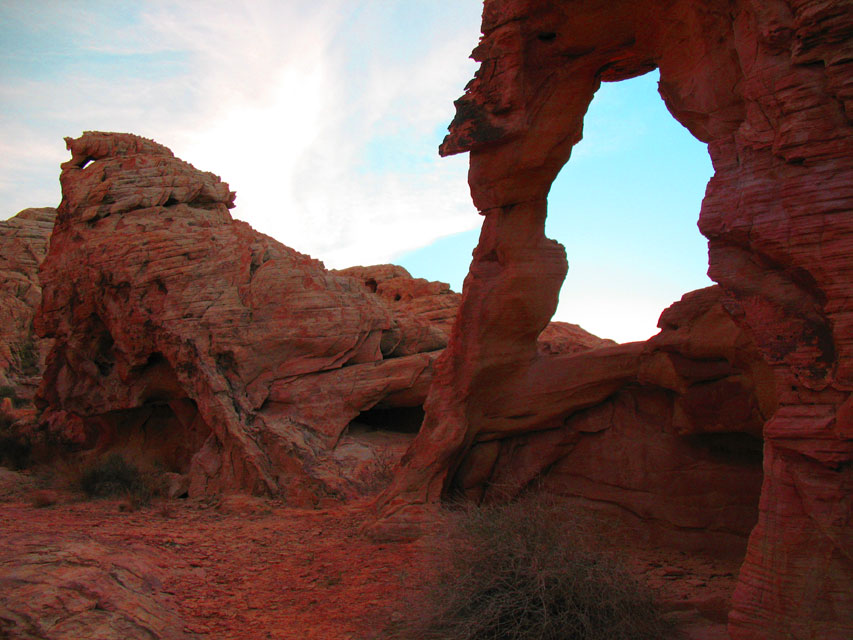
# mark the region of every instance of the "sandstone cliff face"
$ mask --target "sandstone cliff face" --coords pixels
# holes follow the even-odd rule
[[[32,323],[35,310],[41,299],[41,288],[38,276],[38,268],[46,253],[56,213],[54,208],[31,208],[22,211],[12,218],[0,222],[0,388],[4,389],[3,397],[13,397],[18,401],[31,401],[37,388],[46,353],[50,346],[49,341],[41,341],[33,334]]]
[[[403,530],[418,512],[447,492],[472,449],[487,433],[538,432],[543,426],[512,403],[494,404],[522,381],[572,375],[537,354],[536,339],[553,313],[567,264],[563,248],[543,235],[548,188],[581,137],[584,114],[600,82],[622,80],[658,68],[661,74],[660,92],[672,115],[708,146],[715,170],[699,215],[700,230],[709,238],[709,275],[723,287],[722,308],[732,317],[772,371],[773,391],[763,390],[759,405],[772,410],[762,428],[764,474],[758,513],[732,605],[729,628],[732,638],[841,638],[853,635],[853,526],[853,396],[853,214],[853,8],[849,3],[818,0],[717,0],[701,3],[679,0],[604,3],[485,0],[482,40],[472,55],[482,66],[460,100],[442,154],[469,151],[472,198],[485,219],[448,349],[438,361],[421,433],[404,458],[401,472],[379,502],[381,518],[376,530]],[[602,376],[592,406],[624,384]],[[636,355],[617,350],[610,357],[630,375]],[[681,411],[710,404],[700,395],[680,400]]]
[[[394,308],[404,311],[423,321],[431,333],[440,335],[438,342],[445,346],[456,315],[461,295],[450,290],[449,285],[441,282],[431,282],[421,278],[413,278],[406,269],[397,265],[387,264],[364,267],[356,266],[333,272],[338,274],[355,278],[361,281],[368,290],[375,293]]]
[[[360,279],[328,272],[321,263],[284,246],[230,217],[234,195],[216,175],[196,170],[160,144],[132,135],[89,132],[67,143],[73,158],[62,169],[63,196],[49,253],[42,267],[43,298],[35,321],[40,334],[54,340],[37,401],[45,408],[42,425],[66,445],[97,454],[113,448],[129,449],[162,464],[168,471],[188,475],[191,495],[236,488],[283,495],[295,504],[315,501],[327,495],[348,496],[363,489],[377,454],[387,444],[352,434],[347,428],[356,418],[370,427],[381,412],[388,431],[406,431],[393,423],[419,420],[435,357],[447,338],[411,305],[442,309],[438,282],[405,285],[406,277],[396,274],[401,286],[425,289],[404,305],[394,304],[366,288]]]

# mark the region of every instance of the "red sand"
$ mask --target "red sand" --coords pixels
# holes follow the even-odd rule
[[[65,503],[39,509],[19,500],[0,503],[0,524],[5,542],[0,548],[0,563],[11,566],[30,540],[47,539],[56,542],[79,540],[142,551],[156,559],[164,576],[162,589],[175,613],[185,621],[185,631],[210,639],[369,639],[383,626],[394,604],[405,601],[430,572],[429,539],[411,543],[376,544],[357,533],[364,505],[302,511],[257,498],[230,496],[216,506],[194,501],[159,502],[130,512],[122,501],[104,500]],[[736,569],[695,555],[637,548],[630,551],[629,565],[653,584],[667,605],[690,627],[690,638],[726,638],[723,624]]]

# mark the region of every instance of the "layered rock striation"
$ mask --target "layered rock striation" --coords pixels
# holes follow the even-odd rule
[[[813,0],[614,2],[485,0],[482,38],[472,55],[481,65],[462,98],[440,153],[470,152],[469,181],[474,202],[485,218],[448,349],[436,364],[436,378],[427,400],[424,427],[404,458],[396,480],[378,503],[380,519],[374,531],[401,532],[426,508],[448,493],[478,444],[494,434],[552,432],[550,420],[566,420],[567,402],[542,419],[541,393],[520,404],[506,398],[521,385],[563,377],[571,386],[573,362],[558,364],[537,351],[537,337],[552,315],[567,267],[564,248],[544,236],[548,189],[582,135],[583,117],[600,82],[623,80],[659,68],[661,95],[673,116],[707,146],[715,169],[699,215],[699,228],[709,241],[709,275],[722,286],[721,308],[739,326],[771,373],[772,389],[762,389],[763,477],[757,516],[733,600],[728,629],[733,638],[841,638],[853,635],[853,495],[853,220],[853,9],[849,3]],[[612,351],[613,365],[631,379],[636,356],[628,346]],[[593,406],[625,384],[601,376]],[[713,394],[680,399],[682,412],[687,406],[713,408]],[[726,425],[731,432],[755,432],[753,421]]]
[[[333,271],[230,217],[235,195],[216,175],[195,169],[159,143],[129,134],[90,132],[66,142],[73,157],[61,167],[62,198],[48,254],[40,270],[43,289],[35,324],[50,350],[37,400],[42,412],[35,431],[27,424],[26,441],[45,459],[62,450],[75,450],[92,459],[114,449],[183,478],[172,483],[194,495],[236,490],[281,495],[295,504],[314,503],[329,496],[349,498],[379,488],[419,428],[436,358],[446,345],[461,298],[445,284],[414,278],[400,266],[380,265]],[[550,352],[565,352],[607,343],[572,325],[556,324],[540,347]]]
[[[535,362],[518,374],[490,381],[488,404],[481,409],[488,426],[478,431],[448,480],[447,494],[477,501],[505,501],[532,484],[588,508],[603,510],[623,521],[641,538],[653,544],[665,543],[685,551],[703,551],[741,558],[757,518],[761,482],[762,425],[776,409],[773,371],[760,357],[756,346],[723,309],[721,288],[716,286],[689,293],[662,314],[659,324],[661,332],[649,341],[623,344],[601,341],[592,348],[573,348],[561,353],[541,342]],[[373,535],[408,536],[419,525],[416,517],[396,523],[381,520]],[[406,456],[441,455],[445,442],[425,443],[421,437],[415,440]],[[410,479],[406,458],[395,483]],[[423,478],[435,471],[427,467]]]

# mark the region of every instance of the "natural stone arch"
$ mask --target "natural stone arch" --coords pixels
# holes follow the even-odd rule
[[[747,331],[774,373],[776,411],[764,428],[764,481],[758,525],[754,529],[733,602],[730,624],[731,637],[840,637],[853,631],[851,511],[853,408],[853,305],[849,287],[853,268],[853,90],[853,12],[849,4],[796,0],[768,2],[737,0],[641,2],[485,0],[483,38],[473,55],[482,65],[461,100],[442,154],[470,151],[469,181],[474,202],[485,218],[449,347],[437,365],[437,378],[427,401],[425,424],[403,461],[394,483],[378,503],[381,517],[376,530],[403,533],[424,506],[437,501],[478,433],[526,428],[524,408],[505,401],[497,411],[494,398],[507,399],[522,389],[539,388],[539,400],[547,403],[549,380],[572,373],[555,369],[537,357],[535,342],[555,308],[567,264],[562,247],[544,237],[547,190],[581,136],[583,117],[600,82],[633,77],[658,66],[661,73],[660,92],[673,116],[708,146],[715,170],[700,211],[700,230],[709,240],[709,275],[724,288],[726,311]],[[624,353],[612,352],[616,368]]]

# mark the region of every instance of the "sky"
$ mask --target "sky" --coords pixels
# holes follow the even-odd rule
[[[250,2],[89,0],[85,2],[0,0],[0,220],[31,206],[55,206],[59,201],[58,165],[69,158],[62,138],[91,130],[130,132],[153,138],[196,167],[220,175],[237,193],[234,217],[333,268],[391,262],[404,265],[414,276],[448,282],[460,292],[482,220],[471,203],[467,182],[467,155],[439,158],[437,149],[453,116],[453,103],[477,68],[468,56],[478,40],[481,5],[477,0],[256,0]],[[584,137],[551,189],[546,233],[566,246],[570,266],[555,319],[576,323],[596,334],[619,341],[642,340],[654,334],[659,313],[686,292],[707,285],[707,245],[695,226],[705,187],[712,170],[706,149],[670,116],[657,92],[657,71],[637,79],[601,86],[586,117]]]

